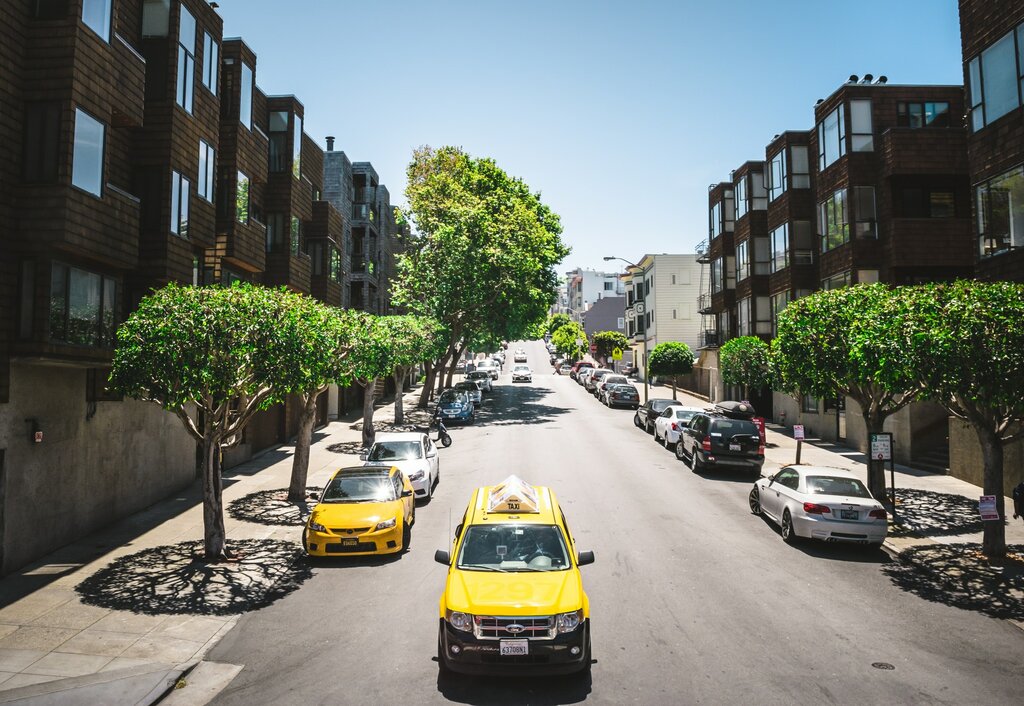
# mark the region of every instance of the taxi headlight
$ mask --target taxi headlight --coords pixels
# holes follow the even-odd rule
[[[325,526],[314,521],[310,520],[308,524],[308,529],[318,532],[326,532],[326,528]]]
[[[423,470],[418,470],[409,475],[409,481],[418,481],[423,479],[425,474]]]
[[[571,632],[578,627],[583,617],[582,610],[570,612],[557,615],[557,629],[559,633],[564,633]]]
[[[459,630],[468,632],[472,630],[472,617],[467,613],[455,611],[448,611],[447,620],[452,627]]]
[[[376,525],[375,530],[382,530],[391,528],[396,526],[397,520],[396,518],[390,518],[392,519],[381,521]]]

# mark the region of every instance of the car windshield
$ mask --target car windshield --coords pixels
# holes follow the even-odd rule
[[[516,366],[514,370],[517,372],[523,372],[528,371],[531,369],[527,366],[519,365],[521,366]]]
[[[698,412],[691,410],[680,409],[675,411],[676,418],[682,421],[687,422]]]
[[[746,434],[760,436],[759,428],[752,421],[743,420],[715,419],[712,428],[712,433],[720,433],[726,437],[731,437],[735,435],[741,435]]]
[[[651,409],[656,412],[662,412],[667,407],[675,403],[671,400],[654,400],[651,404]]]
[[[551,525],[517,524],[475,525],[468,528],[461,547],[457,565],[461,569],[487,571],[518,572],[564,570],[570,566],[564,539],[559,527]]]
[[[470,373],[467,377],[471,380],[480,379],[484,379],[488,377],[487,373],[475,371]]]
[[[444,390],[439,398],[439,402],[449,404],[459,402],[465,402],[466,397],[466,393],[460,391],[458,392],[454,390]]]
[[[617,384],[623,384],[628,382],[624,376],[618,375],[609,375],[605,377],[604,381],[606,385]]]
[[[460,382],[455,385],[455,389],[459,390],[474,391],[478,389],[474,383],[470,382]]]
[[[321,499],[322,503],[340,503],[383,502],[395,500],[395,487],[388,475],[381,473],[366,474],[346,473],[333,477],[325,490]]]
[[[422,450],[422,444],[418,441],[382,441],[374,444],[371,448],[367,458],[371,461],[390,461],[419,459],[423,457]]]
[[[806,476],[807,493],[816,494],[871,498],[869,491],[860,480],[853,478],[829,476]]]

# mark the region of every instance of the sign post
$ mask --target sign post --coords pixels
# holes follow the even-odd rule
[[[993,495],[982,495],[979,501],[979,510],[980,516],[983,521],[996,521],[1000,520],[997,505],[997,496]]]
[[[891,498],[893,522],[897,522],[895,475],[895,466],[893,454],[893,433],[881,432],[883,433],[872,433],[869,440],[870,448],[869,464],[879,464],[884,474],[886,460],[890,463],[890,476]]]
[[[802,446],[802,442],[805,438],[804,427],[803,425],[793,425],[793,435],[797,442],[795,464],[800,465]]]

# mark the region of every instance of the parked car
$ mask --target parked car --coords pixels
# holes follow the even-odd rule
[[[438,450],[427,434],[420,432],[403,432],[401,433],[378,433],[373,444],[368,451],[360,457],[367,466],[391,465],[398,467],[409,481],[417,498],[430,498],[434,487],[439,480],[439,465]]]
[[[461,421],[471,425],[475,420],[475,407],[466,392],[449,388],[442,391],[438,399],[436,407],[436,414],[444,421]]]
[[[592,373],[598,369],[590,366],[589,368],[582,368],[577,374],[576,378],[576,382],[580,385],[585,387],[587,380]]]
[[[497,364],[489,360],[485,360],[478,363],[476,370],[480,371],[481,370],[485,371],[490,375],[492,380],[496,380],[499,378],[500,370]]]
[[[668,406],[672,404],[680,404],[675,400],[660,398],[653,398],[647,400],[644,405],[638,408],[633,420],[635,425],[639,428],[643,429],[648,433],[653,434],[655,420],[664,410]]]
[[[595,396],[604,403],[603,395],[605,388],[610,384],[628,384],[629,382],[625,376],[615,373],[613,373],[604,375],[596,385],[594,392]]]
[[[467,361],[463,360],[459,360],[456,364],[455,369],[455,373],[462,374],[466,372],[467,368]]]
[[[467,392],[474,405],[479,405],[482,401],[482,390],[480,386],[476,381],[470,380],[464,380],[455,384],[453,389]]]
[[[397,553],[408,546],[411,528],[415,521],[414,492],[409,479],[395,466],[374,467],[358,466],[339,469],[330,479],[321,493],[313,496],[317,501],[302,532],[302,546],[309,556],[359,555]]]
[[[682,428],[676,448],[676,456],[681,460],[688,461],[693,471],[699,473],[713,468],[730,467],[747,470],[759,474],[765,461],[764,448],[757,425],[749,419],[730,418],[715,412],[700,412],[692,417],[688,426]]]
[[[614,384],[605,386],[604,395],[604,403],[609,407],[627,406],[635,410],[639,407],[639,393],[633,385],[629,384]]]
[[[527,356],[526,352],[522,349],[517,349],[514,354],[514,363],[525,363],[527,360]]]
[[[493,391],[492,379],[489,372],[487,371],[476,370],[466,375],[464,379],[471,381],[480,383],[482,391],[486,393],[489,393]]]
[[[532,382],[532,370],[528,365],[522,364],[516,364],[512,371],[512,382],[514,383],[519,381]]]
[[[593,363],[588,361],[578,361],[573,364],[572,370],[570,374],[570,378],[576,380],[578,375],[580,371],[586,368],[591,368],[595,367]]]
[[[887,535],[887,512],[857,477],[845,469],[815,466],[787,466],[775,474],[756,481],[749,495],[749,506],[752,513],[766,516],[780,526],[783,540],[791,544],[799,538],[809,538],[832,542],[856,543],[874,547],[880,547]]]
[[[690,421],[695,415],[704,412],[702,408],[690,407],[679,405],[670,405],[656,418],[654,436],[655,441],[664,445],[666,449],[675,449],[682,429],[688,425]]]
[[[607,375],[614,374],[613,371],[604,368],[594,370],[587,378],[585,382],[585,387],[590,394],[595,394],[597,386],[602,379]]]
[[[570,375],[572,371],[572,366],[568,364],[564,363],[559,367],[559,374],[564,375]]]

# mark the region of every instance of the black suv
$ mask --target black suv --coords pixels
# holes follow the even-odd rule
[[[674,404],[678,405],[682,403],[671,399],[656,398],[650,399],[643,405],[638,408],[634,416],[634,425],[643,429],[650,434],[654,433],[655,420],[664,410],[667,407]]]
[[[687,426],[682,428],[676,448],[676,457],[685,462],[689,461],[693,471],[698,472],[721,467],[732,467],[752,471],[759,475],[765,460],[759,427],[751,419],[753,409],[749,415],[739,412],[724,404],[717,410],[694,415]]]

